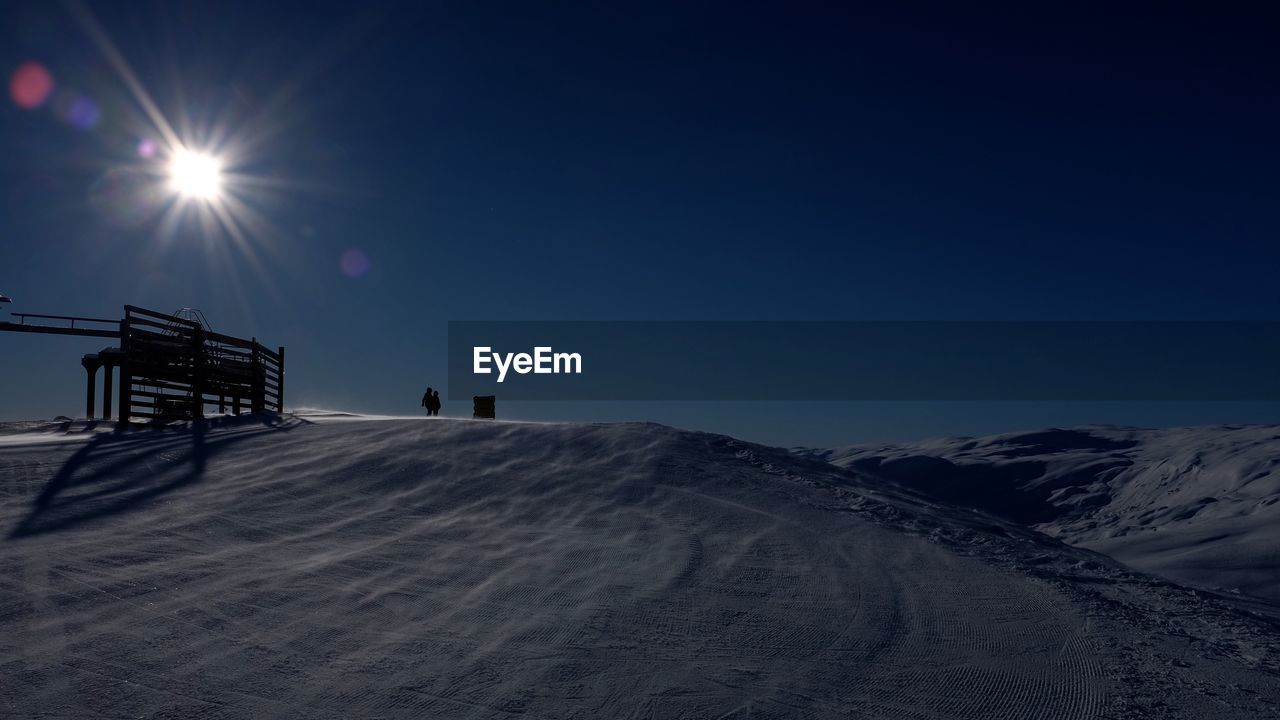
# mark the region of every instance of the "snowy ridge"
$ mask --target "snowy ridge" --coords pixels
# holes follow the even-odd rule
[[[921,499],[873,478],[777,449],[649,424],[591,425],[418,420],[311,421],[285,416],[265,422],[228,419],[185,428],[98,434],[84,442],[0,446],[0,669],[0,707],[13,716],[405,718],[800,717],[935,718],[1255,717],[1280,710],[1280,632],[1263,609],[1126,570],[1104,557],[982,513]]]
[[[974,507],[1035,528],[1073,544],[1102,552],[1136,568],[1186,582],[1280,600],[1280,426],[1224,426],[1151,430],[1108,427],[1089,427],[998,435],[984,438],[948,438],[898,446],[856,446],[815,453],[835,464],[876,475],[938,499]]]

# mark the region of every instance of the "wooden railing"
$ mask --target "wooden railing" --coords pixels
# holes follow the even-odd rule
[[[17,318],[18,322],[0,321],[0,331],[77,336],[111,338],[119,338],[119,321],[75,316],[39,314],[31,313],[12,313],[11,317]],[[58,325],[44,322],[48,320],[59,321]],[[31,318],[38,322],[27,322]]]

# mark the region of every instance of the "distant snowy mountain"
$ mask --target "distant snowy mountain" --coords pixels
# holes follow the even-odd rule
[[[942,501],[982,510],[1037,529],[1071,544],[1103,552],[1135,568],[1179,580],[1280,600],[1280,426],[1246,426],[1200,427],[1157,430],[1092,426],[975,438],[938,439],[898,446],[854,446],[810,453],[835,464],[895,482]]]

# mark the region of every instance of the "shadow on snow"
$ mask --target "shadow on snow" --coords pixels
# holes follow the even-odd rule
[[[159,428],[120,433],[103,433],[88,441],[68,459],[35,499],[28,514],[7,536],[11,540],[68,529],[85,522],[140,509],[158,498],[203,479],[209,459],[241,441],[273,432],[286,432],[308,422],[303,419],[273,415],[228,417],[193,422],[186,428]],[[222,430],[209,438],[210,429]]]

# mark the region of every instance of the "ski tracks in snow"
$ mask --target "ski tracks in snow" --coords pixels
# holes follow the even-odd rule
[[[72,716],[482,718],[1075,718],[1142,717],[1142,698],[1164,698],[1167,706],[1154,716],[1243,717],[1242,702],[1278,686],[1264,658],[1249,665],[1242,658],[1272,646],[1240,644],[1237,655],[1185,654],[1187,669],[1167,666],[1173,633],[1145,626],[1136,601],[1073,565],[1080,559],[1062,547],[992,529],[968,514],[884,497],[843,475],[821,476],[817,464],[716,436],[647,425],[587,426],[389,420],[210,431],[197,448],[181,431],[103,440],[86,450],[54,444],[0,447],[0,524],[27,529],[0,547],[0,716]],[[1216,628],[1222,610],[1206,606],[1196,622]]]

